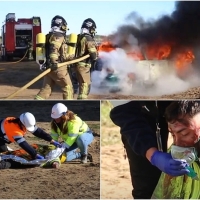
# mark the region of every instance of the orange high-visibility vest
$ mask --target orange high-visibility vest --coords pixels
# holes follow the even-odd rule
[[[18,124],[8,122],[9,120],[14,119],[16,118],[14,117],[9,117],[5,118],[2,122],[1,126],[1,130],[5,135],[6,133],[7,139],[11,142],[15,142],[14,137],[19,136],[23,137],[26,133],[26,129],[25,127],[22,131],[20,128],[18,125]]]

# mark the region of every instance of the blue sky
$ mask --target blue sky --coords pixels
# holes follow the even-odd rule
[[[153,18],[155,19],[164,14],[170,14],[174,9],[175,4],[174,1],[33,1],[0,1],[0,22],[3,22],[7,13],[15,13],[16,18],[30,18],[33,16],[40,16],[42,23],[42,32],[47,34],[50,29],[50,24],[51,20],[55,15],[59,15],[63,16],[66,20],[68,24],[69,29],[68,34],[73,33],[80,33],[80,27],[84,19],[89,18],[93,18],[97,25],[97,34],[107,35],[115,31],[119,25],[126,23],[125,19],[127,15],[134,11],[141,15],[145,19]]]

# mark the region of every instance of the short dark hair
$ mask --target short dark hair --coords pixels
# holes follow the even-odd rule
[[[165,117],[167,122],[175,123],[173,122],[177,121],[183,121],[182,119],[186,116],[190,118],[191,118],[197,114],[198,113],[200,113],[200,101],[195,101],[184,100],[180,101],[175,101],[173,102],[166,108],[165,113]]]

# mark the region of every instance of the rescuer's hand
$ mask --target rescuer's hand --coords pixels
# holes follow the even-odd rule
[[[58,63],[50,63],[50,66],[49,66],[51,70],[57,70],[58,68]]]
[[[50,143],[57,147],[61,148],[62,147],[62,143],[61,145],[60,143],[56,141],[53,141]]]
[[[44,157],[38,154],[36,155],[36,159],[44,159]]]
[[[189,173],[189,172],[188,168],[187,170],[188,164],[185,160],[178,159],[174,160],[172,157],[170,153],[166,153],[158,151],[155,151],[151,158],[151,163],[158,168],[163,172],[172,176],[181,176]]]

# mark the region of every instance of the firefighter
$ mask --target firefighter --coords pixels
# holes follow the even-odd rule
[[[57,15],[52,19],[51,24],[51,28],[50,32],[46,36],[46,48],[45,46],[46,54],[46,58],[47,60],[45,64],[44,69],[51,68],[51,72],[47,74],[44,78],[43,85],[41,89],[37,95],[35,97],[36,100],[43,100],[49,98],[52,92],[54,85],[56,84],[60,86],[63,94],[63,98],[64,100],[69,99],[73,99],[73,92],[71,80],[69,75],[68,72],[67,66],[65,67],[58,68],[57,64],[60,63],[65,62],[72,59],[75,56],[67,54],[67,49],[68,47],[66,43],[67,43],[66,33],[68,29],[67,28],[67,23],[65,19],[61,16]]]
[[[1,126],[0,131],[0,153],[8,151],[8,148],[6,144],[9,144],[15,142],[28,153],[31,155],[32,159],[44,159],[44,157],[38,154],[37,153],[35,149],[27,143],[24,137],[27,131],[31,132],[34,136],[38,137],[47,141],[56,146],[61,146],[61,144],[53,140],[51,136],[40,128],[36,126],[36,122],[35,118],[32,113],[26,112],[22,114],[18,117],[5,117],[7,118],[1,120],[0,122]],[[9,164],[7,164],[4,162],[2,162],[0,168],[5,167],[3,168],[8,168]]]
[[[31,39],[32,38],[28,38],[27,40],[28,54],[28,60],[31,60],[29,61],[34,60],[33,55],[33,45]]]
[[[98,56],[97,48],[96,43],[94,39],[95,33],[96,28],[97,28],[95,23],[91,18],[87,18],[89,19],[84,20],[81,27],[81,32],[80,34],[77,42],[76,57],[80,57],[88,54],[91,56],[85,60],[81,61],[77,63],[75,69],[78,82],[79,86],[79,92],[77,100],[78,99],[87,99],[90,89],[91,82],[90,71],[93,63],[97,60]]]
[[[92,157],[88,152],[88,145],[90,145],[94,138],[92,131],[90,129],[86,123],[79,117],[67,108],[64,104],[60,103],[56,103],[52,108],[51,114],[51,118],[53,119],[51,123],[51,134],[52,138],[57,142],[60,137],[63,141],[62,146],[66,148],[66,161],[69,161],[80,158],[81,159],[81,163],[87,163],[88,158],[91,162],[92,161]],[[79,148],[81,152],[77,152],[77,148]],[[55,162],[53,165],[54,166]]]

